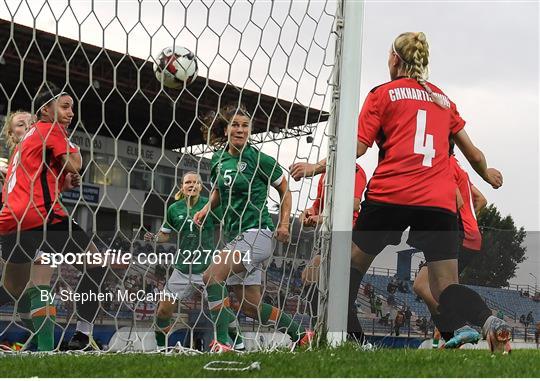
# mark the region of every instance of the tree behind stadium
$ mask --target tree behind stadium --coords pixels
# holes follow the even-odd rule
[[[494,287],[503,287],[509,285],[509,280],[514,277],[517,265],[526,259],[525,254],[526,249],[523,243],[526,233],[523,227],[518,229],[515,224],[513,218],[509,215],[503,218],[495,205],[491,204],[480,213],[478,219],[478,223],[481,228],[483,237],[481,254],[466,269],[462,275],[461,283],[475,285]]]

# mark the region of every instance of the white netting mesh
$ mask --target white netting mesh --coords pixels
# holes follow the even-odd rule
[[[326,155],[326,131],[333,91],[331,84],[336,60],[336,3],[332,1],[301,2],[291,1],[170,2],[6,1],[0,3],[0,113],[5,116],[18,109],[37,112],[37,92],[53,84],[73,96],[75,115],[69,127],[69,139],[80,147],[83,165],[81,185],[63,193],[62,202],[69,214],[91,238],[101,253],[111,250],[134,253],[175,253],[178,241],[174,234],[168,242],[158,243],[142,240],[146,232],[159,232],[185,172],[193,170],[202,176],[204,196],[211,192],[210,161],[213,150],[205,144],[200,128],[203,116],[228,104],[245,106],[252,118],[251,144],[278,161],[283,169],[292,193],[291,236],[289,243],[274,243],[272,258],[265,262],[262,280],[262,302],[274,305],[287,313],[302,327],[313,328],[318,318],[316,284],[302,284],[301,273],[312,257],[320,252],[322,239],[318,227],[302,227],[297,216],[314,202],[318,179],[298,183],[288,177],[287,168],[295,161],[316,160]],[[115,299],[99,301],[99,312],[94,321],[94,337],[110,351],[155,350],[154,321],[157,305],[153,302],[127,302]],[[201,288],[191,297],[181,301],[168,331],[169,345],[174,347],[178,340],[184,347],[207,348],[215,327]],[[126,268],[110,268],[97,282],[102,293],[161,291],[172,275],[174,264],[147,264],[136,260]],[[162,48],[175,45],[187,48],[195,54],[199,76],[190,84],[177,89],[167,89],[155,78],[152,66]],[[61,332],[60,340],[69,340],[80,314],[76,302],[61,300],[61,291],[74,290],[83,282],[83,275],[73,267],[63,263],[51,276],[50,286],[56,297],[52,303],[57,308],[56,329]],[[268,349],[290,344],[289,336],[281,333],[271,324],[261,324],[240,311],[237,315],[244,344],[251,349]],[[32,334],[21,322],[16,303],[1,306],[2,334],[14,337]],[[274,224],[278,221],[281,200],[277,191],[269,186],[268,205]],[[29,288],[47,281],[28,281],[22,274],[18,280]],[[10,266],[3,263],[2,286],[9,277]],[[222,230],[216,249],[227,243]],[[0,157],[8,159],[10,152],[3,145]],[[241,304],[237,294],[231,301]],[[47,277],[43,270],[37,277]],[[55,349],[62,347],[57,339]],[[222,200],[222,208],[230,206]]]

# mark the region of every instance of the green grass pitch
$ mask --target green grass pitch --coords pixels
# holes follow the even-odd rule
[[[515,350],[509,355],[498,354],[493,356],[486,350],[429,350],[385,349],[368,352],[357,351],[351,347],[342,347],[335,349],[317,349],[313,351],[234,354],[211,355],[207,354],[194,356],[180,355],[169,356],[156,354],[113,354],[76,356],[64,354],[48,356],[10,355],[0,356],[2,377],[149,377],[490,377],[540,377],[540,350]],[[260,370],[254,370],[241,372],[204,370],[203,366],[213,360],[220,361],[240,361],[247,365],[256,361],[260,363]]]

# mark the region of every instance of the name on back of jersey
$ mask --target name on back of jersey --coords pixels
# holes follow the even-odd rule
[[[402,99],[415,100],[430,102],[433,102],[429,94],[424,90],[414,88],[400,87],[401,88],[389,89],[388,92],[391,102],[402,100]],[[442,94],[433,92],[433,96],[441,100],[446,107],[450,108],[450,102],[447,96]]]

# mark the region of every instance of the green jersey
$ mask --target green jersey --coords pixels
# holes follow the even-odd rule
[[[166,220],[161,229],[162,232],[169,234],[173,231],[178,233],[177,244],[177,254],[175,266],[180,272],[187,274],[198,274],[204,272],[212,262],[212,255],[215,249],[214,234],[214,220],[209,213],[203,225],[199,227],[193,220],[194,214],[202,209],[207,204],[208,199],[200,196],[198,202],[189,209],[186,199],[177,201],[168,207]]]
[[[212,157],[211,166],[211,180],[213,185],[219,192],[223,214],[224,232],[225,238],[229,241],[250,228],[275,230],[267,206],[269,185],[278,186],[283,179],[283,171],[275,159],[261,152],[248,144],[238,156],[231,155],[226,149],[217,151]]]

